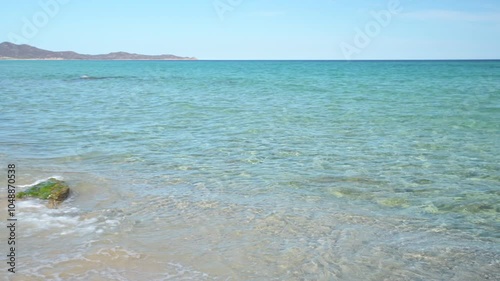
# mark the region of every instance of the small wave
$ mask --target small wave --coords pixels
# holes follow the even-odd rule
[[[24,234],[30,237],[45,235],[49,237],[57,237],[69,235],[72,236],[79,236],[88,235],[93,233],[100,234],[107,230],[114,229],[119,226],[121,222],[120,218],[114,217],[110,214],[99,211],[93,212],[86,212],[76,207],[67,205],[54,209],[47,207],[44,201],[36,199],[23,200],[18,202],[19,211],[18,215],[19,219],[23,221],[24,227]]]
[[[126,78],[128,77],[122,76],[93,76],[83,75],[78,79],[87,80],[95,80],[112,79],[119,79]]]
[[[78,236],[87,235],[92,233],[99,234],[107,230],[114,229],[120,225],[120,218],[113,213],[105,210],[100,210],[84,211],[74,204],[76,198],[70,198],[56,208],[51,208],[47,205],[47,201],[34,198],[24,198],[17,203],[19,212],[18,215],[25,225],[25,234],[31,236],[44,235],[48,233],[53,233],[49,236]],[[40,179],[30,184],[17,186],[22,189],[26,189],[53,178],[59,180],[63,180],[63,176],[57,175],[53,175],[49,177]]]
[[[31,187],[40,183],[48,180],[52,178],[54,178],[58,180],[63,180],[63,177],[58,175],[53,175],[55,176],[52,176],[42,179],[36,181],[31,184],[23,185],[19,185],[16,187],[23,188],[27,188]]]
[[[65,235],[73,233],[77,233],[81,235],[88,234],[95,232],[97,227],[96,223],[98,219],[94,217],[86,218],[82,216],[82,212],[78,208],[67,206],[56,209],[50,209],[42,201],[34,199],[20,201],[18,204],[19,210],[19,219],[22,220],[25,225],[25,234],[35,235],[48,230],[54,231],[53,234]]]

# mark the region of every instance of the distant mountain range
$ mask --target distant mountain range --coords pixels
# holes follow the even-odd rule
[[[107,54],[93,55],[81,54],[71,51],[65,51],[57,52],[40,49],[29,45],[19,45],[7,42],[0,43],[0,60],[7,60],[11,59],[18,60],[197,60],[193,57],[181,57],[169,54],[165,55],[146,55],[123,52],[114,52]]]

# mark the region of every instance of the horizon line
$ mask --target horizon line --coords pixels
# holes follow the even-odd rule
[[[430,61],[500,61],[500,58],[474,58],[444,59],[432,59],[434,58],[424,59],[349,59],[351,60],[345,59],[203,59],[197,58],[196,60],[174,59],[154,60],[156,59],[45,59],[41,58],[31,59],[7,58],[0,58],[0,61],[154,61],[158,62],[163,61],[182,61],[186,62],[209,61],[308,61],[315,62],[313,61],[322,62],[320,61],[329,62],[327,61],[336,62],[381,62],[414,61],[423,61],[421,62]]]
[[[406,58],[378,58],[356,59],[308,59],[304,58],[294,59],[261,59],[257,58],[253,59],[216,59],[203,59],[195,56],[187,57],[176,55],[171,54],[151,55],[147,54],[131,53],[128,51],[114,51],[110,53],[118,53],[122,52],[131,54],[135,54],[148,56],[152,56],[171,55],[184,58],[195,58],[194,62],[195,61],[340,61],[347,61],[345,62],[354,61],[493,61],[500,60],[500,57],[496,58],[418,58],[414,59]],[[15,43],[7,41],[0,42],[0,44],[6,43],[15,45],[20,46],[24,45],[46,51],[53,52],[74,52],[78,54],[88,55],[93,56],[107,54],[102,53],[96,54],[81,53],[78,51],[69,50],[61,51],[54,51],[40,48],[33,45],[28,44],[24,43],[24,44]],[[4,57],[5,58],[0,58],[0,60],[51,60],[42,58],[38,59],[23,59]],[[75,59],[74,60],[87,60],[87,59]],[[162,60],[157,60],[151,59],[154,61],[164,61]],[[102,61],[106,61],[109,59],[102,59]],[[64,60],[72,60],[74,59],[61,59]],[[95,59],[95,61],[100,61],[100,59]],[[130,59],[130,61],[134,61],[135,59]],[[141,59],[137,59],[139,61],[143,61]],[[89,61],[94,59],[88,59]]]

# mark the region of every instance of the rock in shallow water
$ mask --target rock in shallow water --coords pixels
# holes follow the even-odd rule
[[[42,199],[49,200],[49,205],[52,207],[56,207],[60,203],[65,200],[68,196],[70,191],[69,186],[63,181],[52,178],[47,180],[37,184],[31,187],[23,192],[19,192],[17,195],[18,198],[32,197]]]

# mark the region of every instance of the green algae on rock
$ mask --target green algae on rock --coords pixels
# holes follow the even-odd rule
[[[69,194],[69,187],[64,181],[58,180],[54,178],[51,178],[47,180],[37,184],[31,187],[27,190],[23,192],[19,192],[17,195],[18,198],[32,197],[41,199],[50,200],[50,205],[55,206],[67,198]]]

